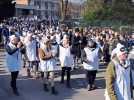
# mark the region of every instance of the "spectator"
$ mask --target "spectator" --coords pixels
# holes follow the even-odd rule
[[[125,45],[119,44],[121,45],[118,44],[117,48],[116,46],[116,57],[113,59],[112,60],[108,66],[106,72],[106,92],[105,94],[106,100],[133,100],[132,93],[132,77],[130,65],[130,61],[128,59],[128,55],[125,47],[123,46]]]
[[[82,39],[80,35],[79,28],[76,28],[75,31],[74,35],[72,37],[72,53],[74,56],[74,65],[75,63],[74,68],[77,68],[79,66],[77,65],[78,63],[79,58],[81,58],[81,47]]]

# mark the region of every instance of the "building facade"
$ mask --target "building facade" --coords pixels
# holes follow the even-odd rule
[[[44,19],[50,19],[48,20],[53,19],[58,20],[60,17],[60,4],[59,0],[34,0],[34,6],[38,7],[36,8],[38,9],[34,12],[35,14],[40,16]]]
[[[47,20],[60,20],[61,18],[61,0],[16,0],[16,16],[23,15],[35,15],[42,19]],[[67,12],[67,17],[70,19],[80,18],[81,16],[81,10],[84,8],[83,5],[84,4],[71,2],[71,0],[68,1]]]
[[[68,10],[69,8],[68,12],[69,10],[68,15],[70,15],[72,19],[76,19],[81,17],[81,13],[83,8],[83,5],[80,3],[75,3],[69,2]]]
[[[61,0],[16,0],[16,14],[17,16],[22,15],[35,15],[41,18],[41,19],[50,20],[59,20],[60,18],[60,3],[59,1]],[[18,1],[20,2],[17,2]]]

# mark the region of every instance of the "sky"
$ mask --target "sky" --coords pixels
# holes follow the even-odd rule
[[[78,3],[81,3],[85,1],[86,0],[68,0],[70,1]]]

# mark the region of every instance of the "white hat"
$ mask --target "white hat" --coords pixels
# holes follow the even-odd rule
[[[119,43],[118,43],[116,47],[116,53],[118,53],[123,46],[124,48],[124,45],[123,45]]]
[[[121,49],[121,48],[125,48],[125,46],[119,43],[118,43],[116,47],[116,52],[117,56],[122,54],[123,53],[127,51],[122,52]]]
[[[112,52],[111,54],[111,58],[112,60],[115,56],[116,55],[118,56],[123,53],[119,50],[125,46],[123,45],[119,43],[118,43],[116,47]]]

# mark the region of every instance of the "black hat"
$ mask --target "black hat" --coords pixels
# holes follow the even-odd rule
[[[79,28],[75,28],[75,32],[79,32],[80,31]]]

